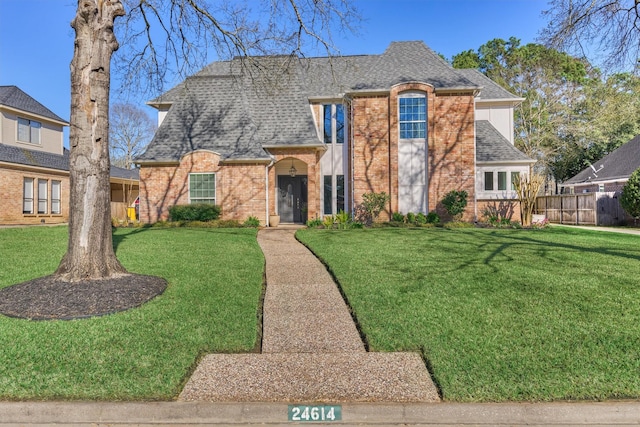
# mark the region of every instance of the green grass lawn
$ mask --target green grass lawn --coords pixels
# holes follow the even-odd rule
[[[327,263],[337,278],[373,351],[421,350],[445,399],[451,401],[474,401],[596,399],[640,398],[640,237],[635,236],[561,228],[543,230],[443,229],[387,229],[341,231],[323,230],[299,230],[297,236]]]
[[[264,259],[256,240],[256,229],[152,229],[119,229],[114,236],[117,256],[130,272],[164,277],[170,283],[164,294],[137,309],[97,318],[68,321],[29,321],[0,316],[0,399],[107,399],[111,400],[172,399],[178,394],[200,355],[206,352],[249,352],[254,350],[258,338],[257,317],[262,289]],[[66,249],[67,227],[0,229],[0,288],[53,273]]]

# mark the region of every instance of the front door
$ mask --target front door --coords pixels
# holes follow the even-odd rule
[[[304,175],[292,177],[281,174],[278,178],[278,212],[281,222],[286,223],[305,223],[307,219],[307,176]]]

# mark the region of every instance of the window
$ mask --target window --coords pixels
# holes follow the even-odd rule
[[[323,211],[325,215],[329,215],[333,214],[332,205],[332,195],[333,191],[332,180],[332,175],[324,175],[324,209]]]
[[[34,214],[34,208],[33,204],[34,202],[33,197],[34,197],[33,193],[34,179],[32,178],[24,178],[23,189],[23,214]]]
[[[215,173],[193,173],[189,175],[189,195],[190,203],[205,203],[214,204],[216,203],[215,190]]]
[[[399,98],[399,121],[400,139],[426,139],[426,98],[424,95],[410,94]]]
[[[493,191],[494,187],[493,179],[493,172],[484,172],[484,190],[487,191]]]
[[[507,189],[507,173],[503,171],[499,171],[501,172],[498,172],[498,190],[501,191],[506,191]]]
[[[40,143],[40,133],[41,123],[36,121],[20,118],[18,118],[18,141],[27,142],[38,144]]]
[[[51,214],[61,214],[61,181],[51,181]]]
[[[334,192],[333,179],[332,175],[325,175],[323,180],[324,182],[323,213],[326,215],[330,215],[338,213],[341,211],[345,211],[345,192],[344,175],[336,175],[335,195]],[[336,202],[336,208],[334,212],[333,208],[333,202],[334,198]]]
[[[336,212],[345,211],[345,194],[344,175],[336,175],[336,198],[337,202]]]
[[[516,190],[516,183],[519,179],[520,175],[520,172],[511,172],[511,190]]]
[[[344,106],[341,104],[327,104],[323,106],[323,139],[326,145],[334,143],[339,144],[344,144],[344,129],[345,125],[344,112]]]
[[[43,179],[38,179],[38,214],[46,214],[48,206],[48,184],[47,180]]]

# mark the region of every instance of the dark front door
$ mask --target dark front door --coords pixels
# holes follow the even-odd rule
[[[304,175],[292,177],[284,175],[278,176],[278,212],[282,223],[305,223],[307,219],[307,176]]]

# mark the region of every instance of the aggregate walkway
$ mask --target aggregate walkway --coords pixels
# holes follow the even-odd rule
[[[332,277],[310,251],[295,239],[295,229],[260,229],[257,240],[266,258],[266,291],[263,310],[262,354],[212,354],[205,356],[178,398],[182,401],[239,402],[439,402],[439,396],[419,353],[381,353],[367,352],[348,309]]]

